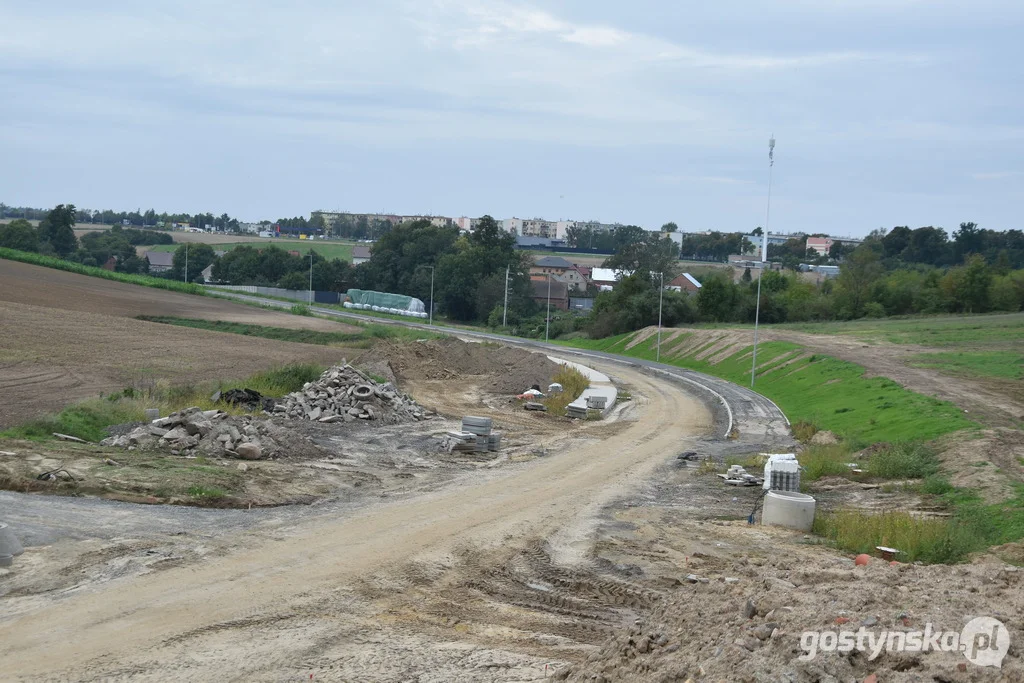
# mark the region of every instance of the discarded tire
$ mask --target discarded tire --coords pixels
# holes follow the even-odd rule
[[[362,384],[356,386],[353,391],[353,396],[360,399],[365,399],[373,396],[374,392],[373,388],[366,384]]]
[[[0,557],[7,555],[13,557],[22,554],[24,550],[21,544],[8,525],[4,524],[0,524]]]

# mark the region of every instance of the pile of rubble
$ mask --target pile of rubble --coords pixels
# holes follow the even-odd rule
[[[219,410],[202,411],[198,406],[174,413],[170,416],[154,420],[148,425],[138,427],[126,435],[113,436],[102,441],[101,445],[135,449],[168,448],[173,455],[201,455],[209,457],[232,457],[250,460],[256,460],[275,456],[281,450],[270,434],[274,427],[265,421],[249,417],[233,417]]]
[[[274,415],[281,414],[290,418],[317,421],[322,423],[349,422],[357,420],[374,420],[389,424],[396,424],[426,418],[426,411],[409,396],[401,394],[391,383],[379,384],[352,366],[346,365],[327,369],[316,382],[306,383],[302,390],[286,396],[273,407]]]

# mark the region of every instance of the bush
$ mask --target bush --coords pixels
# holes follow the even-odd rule
[[[919,444],[899,443],[873,453],[870,457],[867,469],[872,476],[887,479],[894,479],[925,478],[938,473],[939,463],[936,454],[925,446]]]
[[[244,383],[245,387],[258,391],[262,394],[270,396],[279,396],[302,389],[304,383],[316,381],[324,371],[323,367],[315,364],[305,363],[294,363],[282,367],[255,374]]]
[[[306,316],[311,316],[312,312],[309,306],[305,304],[296,304],[290,307],[290,312],[295,315]]]

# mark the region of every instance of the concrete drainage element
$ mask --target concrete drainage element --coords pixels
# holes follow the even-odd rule
[[[22,554],[24,550],[21,544],[10,529],[8,525],[0,523],[0,566],[11,566],[14,557]]]
[[[766,495],[763,503],[762,524],[780,526],[805,531],[810,531],[813,524],[816,502],[812,496],[792,491],[769,491]]]
[[[365,384],[360,384],[355,387],[352,394],[355,398],[364,399],[368,398],[373,396],[374,392],[373,388],[369,385]]]

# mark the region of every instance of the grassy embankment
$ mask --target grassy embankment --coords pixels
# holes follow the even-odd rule
[[[771,342],[759,346],[757,390],[775,401],[794,422],[794,433],[806,441],[819,429],[830,429],[844,440],[833,446],[812,446],[800,453],[806,483],[829,475],[864,481],[883,482],[928,496],[949,507],[951,518],[925,518],[898,511],[876,514],[849,509],[819,514],[814,531],[835,546],[857,552],[873,552],[876,545],[899,547],[903,561],[962,562],[970,553],[1024,538],[1024,487],[1010,500],[988,505],[973,491],[953,488],[941,472],[937,455],[926,443],[951,432],[978,428],[951,404],[911,392],[886,379],[865,377],[861,366],[824,356],[807,354],[798,344]],[[1015,340],[1024,316],[1010,316],[1009,320],[964,321],[960,320],[874,321],[870,323],[826,325],[814,331],[864,335],[904,343],[940,345],[951,350],[930,355],[935,360],[953,359],[944,372],[958,372],[957,361],[969,353],[1014,353],[1010,351],[964,351],[959,349]],[[750,385],[750,347],[742,349],[716,364],[695,358],[707,345],[676,355],[663,345],[662,361]],[[635,333],[597,340],[573,340],[567,345],[654,360],[656,341],[652,338],[626,349]],[[1001,378],[1020,370],[1013,362],[975,363],[971,372],[987,372]],[[887,443],[856,459],[855,453],[864,447],[881,442]],[[850,462],[856,462],[863,474],[851,474]]]
[[[354,243],[314,240],[287,240],[276,238],[268,239],[257,242],[253,241],[221,244],[215,243],[209,245],[216,251],[229,251],[242,246],[253,247],[258,249],[270,246],[275,246],[288,251],[297,251],[303,255],[307,255],[311,249],[328,260],[337,258],[351,263]],[[146,249],[147,251],[168,252],[176,251],[184,242],[168,245],[156,245]]]
[[[54,257],[28,252],[19,251],[0,247],[0,259],[7,259],[94,277],[131,284],[197,295],[206,295],[206,290],[199,285],[145,275],[135,275],[110,271],[101,268],[88,266]]]
[[[854,446],[866,446],[879,441],[891,442],[929,440],[948,433],[977,426],[952,404],[908,391],[891,380],[879,377],[864,377],[864,369],[852,363],[821,355],[807,355],[799,345],[786,342],[769,342],[759,345],[756,390],[776,402],[793,423],[811,423],[819,429],[832,431]],[[672,353],[670,348],[663,344],[662,362],[707,373],[745,386],[750,385],[751,347],[742,349],[716,364],[695,357],[703,348],[693,350],[685,355]],[[575,339],[565,345],[654,360],[656,340],[652,337],[627,349],[636,332],[597,340]],[[683,338],[677,337],[674,343],[678,344]]]

